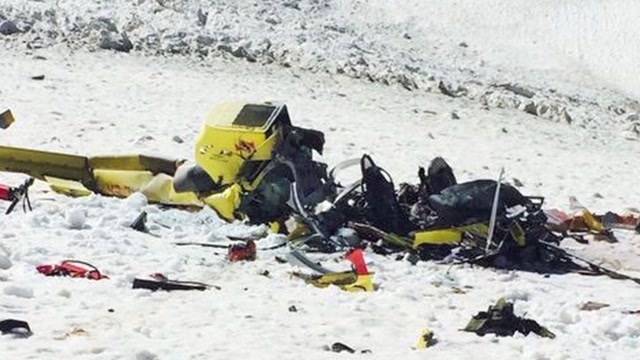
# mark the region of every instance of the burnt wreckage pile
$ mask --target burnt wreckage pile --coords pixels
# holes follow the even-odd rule
[[[331,251],[346,247],[371,247],[375,252],[383,254],[408,253],[409,261],[430,260],[441,260],[453,262],[465,262],[492,267],[551,273],[585,270],[584,266],[576,263],[569,254],[561,252],[557,246],[563,235],[552,232],[547,225],[547,218],[542,208],[544,198],[524,196],[513,186],[492,180],[480,180],[458,183],[451,167],[440,157],[434,159],[427,170],[420,168],[418,174],[419,184],[402,184],[396,189],[390,174],[374,163],[370,156],[364,155],[359,162],[362,174],[362,179],[348,187],[335,186],[342,191],[336,194],[328,210],[310,216],[310,210],[295,208],[300,220],[320,234],[307,242],[308,247],[323,251]],[[343,227],[353,229],[358,237],[347,240],[338,235]]]

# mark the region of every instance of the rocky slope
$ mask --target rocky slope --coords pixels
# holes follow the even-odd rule
[[[489,108],[515,108],[541,118],[594,129],[606,128],[636,140],[640,127],[637,113],[640,109],[639,102],[609,88],[590,88],[579,82],[569,83],[557,78],[562,74],[536,69],[524,69],[511,62],[498,68],[487,63],[483,43],[469,43],[460,38],[450,38],[451,34],[420,21],[429,15],[429,2],[422,8],[415,5],[416,16],[405,16],[400,22],[389,15],[395,6],[371,2],[327,0],[279,0],[257,1],[203,0],[118,0],[110,1],[46,0],[17,2],[9,0],[0,0],[0,38],[5,45],[34,49],[59,45],[67,46],[73,49],[131,51],[152,55],[179,55],[199,57],[204,61],[213,57],[237,58],[261,64],[272,64],[346,76],[376,83],[396,86],[407,91],[425,91],[472,99]],[[451,19],[451,27],[463,28],[470,13],[456,13]]]

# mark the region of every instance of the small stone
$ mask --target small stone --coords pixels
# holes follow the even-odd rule
[[[203,27],[207,24],[208,16],[208,12],[203,11],[202,9],[198,9],[197,13],[197,17],[198,21],[197,22],[199,26]]]
[[[537,107],[537,112],[539,115],[543,115],[548,112],[550,108],[549,106],[545,104],[542,104]]]
[[[467,48],[468,46],[469,45],[465,42],[460,42],[459,45],[460,47]]]
[[[266,22],[272,25],[277,25],[281,23],[281,20],[275,17],[270,17],[266,19],[265,18],[265,23]]]
[[[530,102],[526,104],[523,110],[528,113],[532,115],[536,116],[538,115],[537,111],[537,107],[535,103],[534,102]]]
[[[238,48],[232,51],[231,52],[232,55],[239,58],[243,58],[247,60],[249,62],[255,62],[258,60],[251,54],[250,54],[248,50],[243,46],[239,46]]]
[[[0,34],[7,35],[11,35],[19,32],[19,30],[14,22],[13,22],[9,20],[5,20],[0,22]]]
[[[452,111],[450,115],[451,115],[451,119],[456,120],[460,119],[460,118],[459,114],[455,111]]]
[[[581,305],[580,310],[587,311],[594,311],[599,310],[603,308],[611,306],[609,304],[597,302],[589,301]]]
[[[283,2],[283,6],[289,8],[297,10],[300,10],[299,3],[298,5],[297,0],[290,0],[292,1],[288,1],[284,3]]]
[[[514,177],[512,180],[515,187],[523,187],[524,185],[520,180]]]
[[[102,49],[118,51],[119,52],[128,52],[133,49],[133,45],[126,34],[124,32],[119,34],[110,32],[104,34],[98,46]]]
[[[180,136],[176,135],[174,136],[173,136],[172,140],[177,143],[180,144],[184,143],[184,141]]]
[[[296,312],[298,311],[295,305],[291,305],[288,309],[289,312]]]
[[[43,80],[45,79],[45,75],[41,74],[42,75],[36,75],[31,77],[32,80]]]
[[[399,76],[398,80],[397,80],[399,84],[403,86],[406,90],[412,91],[417,89],[419,88],[416,82],[412,79],[403,74],[404,75]]]
[[[442,94],[443,94],[450,97],[457,97],[458,95],[446,84],[442,81],[439,81],[438,86],[438,88]]]
[[[154,137],[150,135],[140,136],[136,141],[136,143],[143,143],[149,141],[154,140]]]
[[[603,195],[597,192],[593,194],[594,199],[595,198],[602,199],[605,197]]]
[[[532,91],[522,86],[514,84],[508,83],[506,84],[499,85],[499,86],[509,91],[514,93],[514,94],[528,98],[532,98],[535,96],[535,92]]]
[[[568,113],[565,108],[562,112],[563,119],[569,124],[570,124],[574,121],[573,120],[569,113]]]
[[[508,130],[507,129],[503,127],[501,130],[502,132],[506,134],[507,132],[508,134]]]
[[[336,342],[332,344],[330,349],[333,352],[339,353],[345,351],[349,353],[355,353],[356,351],[352,348],[345,344],[338,342]]]

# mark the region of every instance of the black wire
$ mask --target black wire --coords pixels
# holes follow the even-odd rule
[[[195,246],[208,247],[222,249],[228,249],[236,244],[229,244],[225,245],[205,243],[193,242],[178,242],[173,245],[180,246]],[[287,241],[282,242],[282,243],[268,247],[262,248],[257,248],[256,251],[265,251],[274,250],[286,246]]]

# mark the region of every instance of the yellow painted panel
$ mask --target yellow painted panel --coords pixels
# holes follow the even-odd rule
[[[91,195],[93,193],[88,189],[81,183],[77,181],[58,178],[49,176],[45,176],[45,180],[49,185],[53,191],[66,195],[74,197],[78,197]]]
[[[454,245],[460,243],[462,239],[463,232],[457,229],[443,229],[439,230],[419,231],[414,234],[414,240],[413,247],[416,248],[422,245]]]

